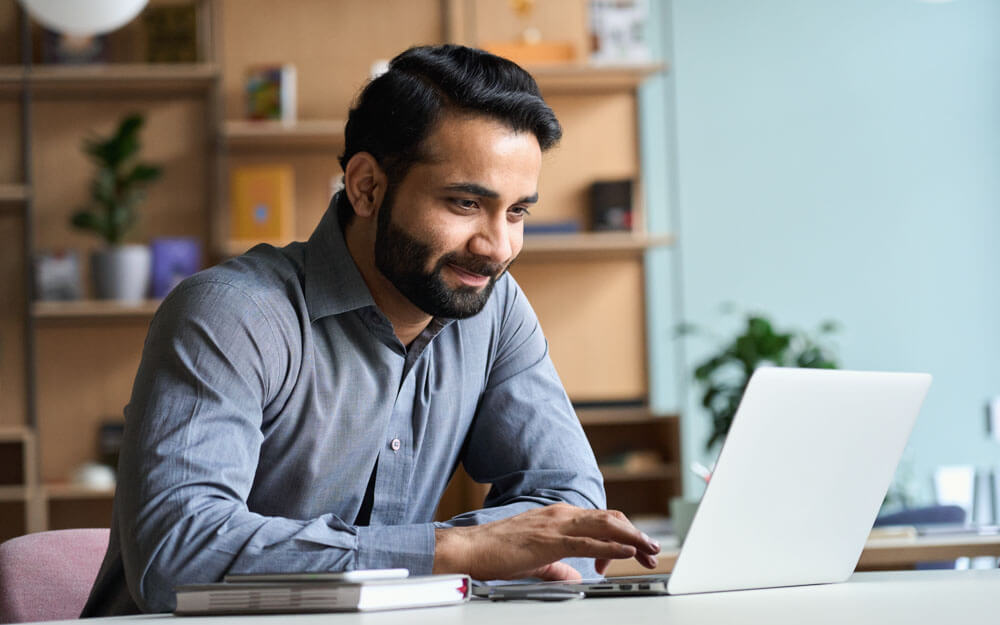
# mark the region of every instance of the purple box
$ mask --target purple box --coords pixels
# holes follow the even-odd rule
[[[196,239],[188,237],[179,237],[175,238],[156,238],[151,242],[152,258],[152,269],[151,294],[153,298],[163,298],[183,279],[195,273],[201,269],[202,251],[200,242]]]

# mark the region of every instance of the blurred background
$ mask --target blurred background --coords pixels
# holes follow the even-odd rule
[[[538,312],[559,371],[603,468],[610,504],[641,518],[666,518],[671,498],[700,496],[747,374],[761,364],[930,372],[935,379],[886,502],[886,511],[954,502],[974,521],[997,522],[1000,445],[991,404],[1000,409],[999,291],[1000,171],[1000,4],[989,0],[668,0],[158,0],[110,3],[107,25],[83,24],[79,15],[46,15],[40,2],[3,0],[0,5],[0,256],[0,539],[43,529],[108,525],[122,417],[148,325],[160,299],[182,278],[262,242],[280,244],[309,237],[339,182],[343,124],[352,96],[397,53],[412,45],[453,42],[482,47],[519,62],[532,72],[565,127],[562,145],[544,158],[540,194],[514,274]],[[441,517],[480,504],[484,489],[458,475],[440,509]]]

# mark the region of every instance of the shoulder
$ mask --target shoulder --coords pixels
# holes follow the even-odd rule
[[[260,245],[246,253],[193,275],[175,287],[161,305],[156,318],[191,321],[216,326],[235,323],[238,327],[260,329],[269,325],[272,332],[279,333],[281,325],[296,324],[299,317],[299,309],[303,307],[301,253],[292,247],[281,249]]]

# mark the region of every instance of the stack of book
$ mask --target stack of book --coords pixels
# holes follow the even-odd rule
[[[406,570],[395,569],[384,571],[356,571],[341,573],[272,574],[229,576],[223,582],[180,586],[176,588],[176,615],[204,615],[368,611],[451,605],[467,601],[470,594],[471,579],[464,575],[435,575],[408,577]]]

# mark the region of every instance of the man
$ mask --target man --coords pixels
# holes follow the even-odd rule
[[[562,558],[596,558],[572,562],[585,572],[604,571],[610,558],[634,557],[652,567],[659,547],[615,511],[604,511],[603,484],[592,453],[548,357],[546,341],[523,294],[506,271],[522,247],[523,219],[536,202],[541,153],[559,141],[561,129],[530,76],[511,62],[457,45],[404,51],[361,94],[347,122],[343,188],[309,240],[278,249],[265,245],[183,282],[165,299],[151,325],[126,417],[111,542],[84,616],[173,609],[176,584],[215,581],[228,573],[341,570],[403,566],[415,574],[465,572],[479,579],[531,577],[572,580],[580,574]],[[431,523],[439,498],[459,461],[476,481],[493,484],[483,508],[442,523]]]

